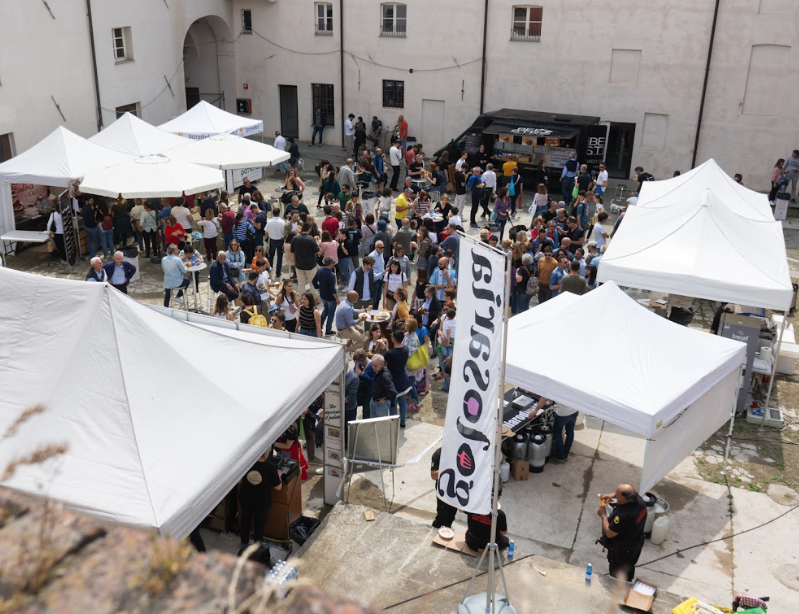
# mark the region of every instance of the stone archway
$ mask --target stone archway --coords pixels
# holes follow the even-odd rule
[[[218,16],[210,15],[195,20],[188,29],[184,40],[183,55],[187,110],[202,99],[228,111],[235,111],[235,47],[230,29],[225,21]]]

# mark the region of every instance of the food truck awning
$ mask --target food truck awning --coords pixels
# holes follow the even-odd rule
[[[540,136],[549,138],[570,139],[578,135],[580,130],[574,128],[560,127],[549,127],[518,122],[513,124],[494,122],[483,130],[483,134],[512,134],[521,136],[534,137]]]

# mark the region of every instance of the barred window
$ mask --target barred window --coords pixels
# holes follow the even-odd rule
[[[318,107],[326,115],[326,127],[335,125],[334,87],[332,84],[325,84],[311,83],[312,93],[312,115]]]
[[[542,19],[543,7],[537,6],[513,6],[513,18],[511,34],[511,40],[534,42],[540,41],[542,28]]]
[[[380,35],[385,36],[406,37],[407,7],[405,4],[391,3],[385,3],[381,5],[381,28]]]
[[[404,108],[404,81],[387,80],[383,80],[383,108]]]

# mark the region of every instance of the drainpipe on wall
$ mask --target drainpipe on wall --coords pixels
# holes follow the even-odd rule
[[[102,130],[103,126],[103,122],[98,71],[94,35],[92,13],[91,0],[86,0],[89,29],[92,63],[95,91],[97,122],[97,128],[98,132]]]
[[[707,57],[704,79],[698,118],[691,167],[692,168],[696,167],[696,163],[705,103],[707,91],[712,55],[717,24],[717,20],[720,6],[720,0],[716,0]]]
[[[340,18],[340,89],[341,103],[340,108],[341,122],[341,138],[342,146],[345,146],[344,128],[345,120],[345,104],[344,51],[344,0],[339,0],[340,8],[339,12]]]
[[[484,113],[484,98],[485,90],[486,68],[487,30],[488,18],[489,0],[485,0],[483,37],[482,54],[480,97],[480,114]]]

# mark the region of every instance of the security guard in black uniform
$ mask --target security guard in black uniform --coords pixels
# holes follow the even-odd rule
[[[647,513],[647,507],[633,487],[628,484],[620,484],[614,493],[600,496],[601,505],[596,512],[601,520],[603,534],[599,541],[608,551],[609,572],[611,576],[631,582],[635,576],[635,567],[644,544],[644,530]],[[613,513],[608,514],[605,505],[614,501]]]

